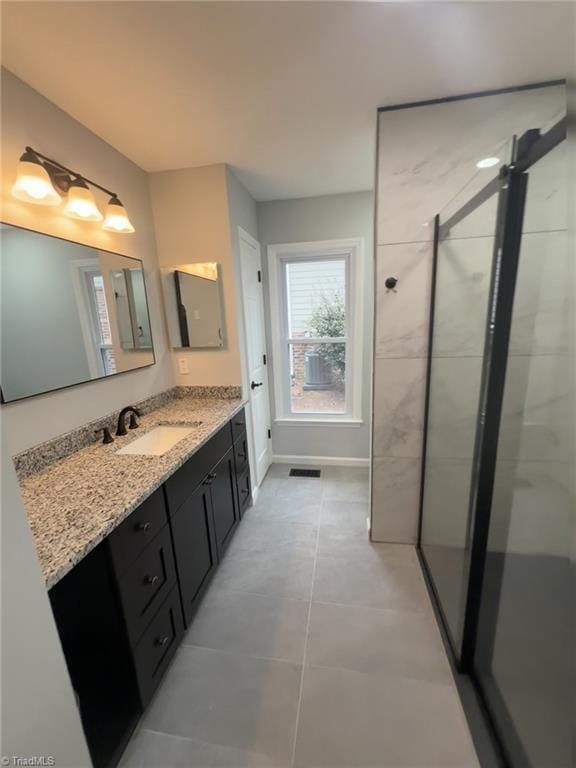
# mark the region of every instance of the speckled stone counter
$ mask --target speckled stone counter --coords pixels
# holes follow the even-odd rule
[[[245,404],[240,398],[220,398],[180,396],[141,418],[139,428],[107,445],[96,443],[52,464],[40,472],[21,479],[20,483],[23,497],[47,587],[52,587],[205,443]],[[159,424],[188,424],[192,422],[203,422],[162,456],[117,455],[116,451]]]

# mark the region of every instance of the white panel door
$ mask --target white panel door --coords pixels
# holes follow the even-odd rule
[[[259,243],[240,229],[240,247],[246,358],[252,429],[252,436],[254,459],[254,476],[257,486],[262,482],[272,459],[271,441],[269,437],[270,417],[268,379],[266,363],[267,357],[264,318],[263,288],[261,280],[261,256]]]

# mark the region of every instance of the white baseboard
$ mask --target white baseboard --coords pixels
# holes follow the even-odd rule
[[[324,466],[363,467],[369,467],[370,463],[370,458],[333,457],[313,456],[281,455],[272,455],[272,462],[282,464],[292,464],[296,466]]]
[[[259,494],[259,486],[252,488],[252,501],[253,505],[256,504],[257,499]]]

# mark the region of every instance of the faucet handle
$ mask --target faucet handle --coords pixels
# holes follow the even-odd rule
[[[137,419],[137,415],[135,411],[132,411],[130,415],[129,425],[129,429],[134,429],[139,427],[139,423]]]
[[[95,431],[95,434],[103,433],[103,444],[107,444],[115,442],[112,436],[108,427],[104,427]]]

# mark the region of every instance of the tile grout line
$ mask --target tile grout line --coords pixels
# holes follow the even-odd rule
[[[322,512],[324,497],[324,487],[322,487],[320,502],[320,515],[319,522],[316,534],[316,545],[314,555],[314,561],[312,573],[308,611],[306,626],[304,648],[302,659],[302,668],[298,698],[296,716],[294,731],[293,746],[290,765],[293,767],[295,764],[297,744],[303,695],[304,683],[310,630],[314,588],[319,549],[320,533],[322,521]]]

